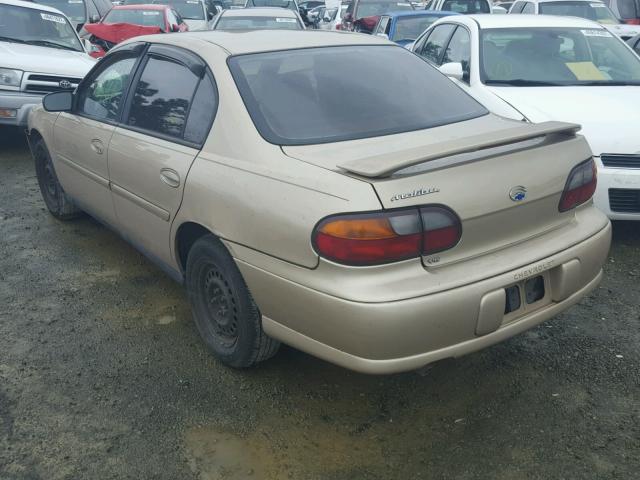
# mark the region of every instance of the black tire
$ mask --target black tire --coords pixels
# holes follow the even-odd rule
[[[54,168],[49,152],[43,139],[39,138],[34,142],[33,151],[37,178],[42,197],[50,213],[59,220],[69,220],[79,216],[83,213],[77,208],[66,194],[59,181]]]
[[[280,343],[266,335],[262,328],[261,315],[234,261],[222,243],[214,235],[205,235],[196,241],[188,253],[186,269],[186,285],[196,326],[203,339],[214,355],[227,365],[237,368],[245,368],[272,357],[278,350]]]

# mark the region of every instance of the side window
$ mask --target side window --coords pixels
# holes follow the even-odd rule
[[[522,11],[525,5],[525,2],[520,1],[513,3],[512,7],[509,12],[511,14],[518,14],[522,13]]]
[[[93,0],[86,0],[87,16],[87,21],[89,21],[92,17],[97,16],[101,17],[102,16],[97,9],[96,5],[94,4]]]
[[[535,14],[535,8],[534,4],[530,2],[526,2],[523,8],[521,13],[524,14]]]
[[[167,10],[167,21],[169,29],[171,29],[174,24],[179,25],[178,19],[177,18],[173,10]]]
[[[470,36],[468,31],[463,27],[458,26],[449,43],[443,57],[442,63],[456,62],[462,64],[463,71],[464,73],[463,80],[468,83],[470,74],[470,59],[471,55],[470,48]]]
[[[634,0],[620,0],[617,2],[620,17],[624,19],[632,19],[638,17],[638,13],[636,9],[636,4]]]
[[[116,61],[101,69],[95,77],[81,87],[78,92],[77,113],[87,115],[100,120],[117,121],[125,90],[129,82],[129,78],[137,58],[130,56]]]
[[[450,24],[445,24],[435,27],[426,40],[419,53],[421,56],[439,66],[444,46],[449,38],[455,26]]]
[[[382,17],[379,23],[375,33],[377,34],[382,33],[386,33],[387,26],[389,22],[389,17]]]
[[[218,100],[216,87],[209,75],[207,73],[203,78],[198,85],[189,114],[185,128],[184,136],[184,140],[198,144],[202,144],[205,140],[210,128],[217,109]]]
[[[177,24],[180,25],[184,23],[184,20],[179,13],[175,10],[171,10],[177,21]]]
[[[145,66],[134,92],[128,118],[126,123],[134,127],[167,136],[178,138],[182,138],[188,112],[199,79],[193,72],[183,65],[166,57],[150,56]],[[171,75],[166,74],[171,71]]]

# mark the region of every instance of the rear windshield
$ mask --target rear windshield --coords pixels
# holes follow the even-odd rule
[[[413,6],[408,2],[400,2],[389,0],[361,0],[358,4],[355,18],[362,18],[372,16],[381,15],[388,12],[397,11],[414,10]]]
[[[84,23],[86,20],[86,10],[84,0],[38,0],[38,3],[55,8],[63,12],[72,22],[79,23]]]
[[[398,42],[398,41],[409,40],[414,40],[432,24],[441,17],[434,15],[430,16],[426,15],[424,16],[398,17],[396,24],[395,31],[391,40]]]
[[[296,18],[284,17],[264,17],[248,16],[246,17],[232,16],[227,17],[223,16],[216,25],[216,30],[243,30],[266,29],[275,29],[300,30],[301,27]]]
[[[429,64],[404,48],[391,46],[348,46],[301,49],[235,56],[229,59],[230,69],[256,128],[267,141],[279,145],[304,145],[357,139],[425,129],[478,117],[487,114],[487,110]]]
[[[141,10],[119,9],[113,9],[103,18],[103,23],[127,23],[146,26],[156,26],[164,30],[165,29],[164,12],[160,10]]]
[[[539,8],[541,14],[550,15],[579,17],[595,21],[604,24],[619,24],[620,22],[609,8],[603,3],[595,2],[591,3],[582,1],[557,1],[553,2],[540,3]]]
[[[153,0],[152,4],[160,4],[171,5],[184,19],[195,20],[205,20],[205,15],[204,8],[200,0]]]
[[[248,0],[246,3],[246,7],[277,7],[289,9],[297,12],[297,6],[295,0]]]
[[[488,0],[446,0],[442,6],[442,10],[451,11],[463,14],[490,13],[491,9]]]

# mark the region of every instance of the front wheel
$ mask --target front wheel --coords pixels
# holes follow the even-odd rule
[[[42,197],[50,213],[55,217],[61,220],[67,220],[72,219],[78,216],[82,213],[73,203],[64,191],[57,177],[49,152],[43,139],[39,138],[33,145],[33,152],[35,163],[36,174]]]
[[[261,315],[234,261],[222,243],[214,235],[206,235],[195,242],[188,255],[186,270],[186,285],[193,312],[194,321],[201,336],[210,349],[223,363],[236,368],[245,368],[272,357],[278,350],[280,343],[266,335],[262,328]]]

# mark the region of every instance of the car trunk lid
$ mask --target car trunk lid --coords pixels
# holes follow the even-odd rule
[[[451,249],[425,258],[425,265],[433,267],[444,265],[487,254],[496,254],[503,248],[543,234],[571,221],[572,212],[559,213],[558,204],[570,171],[575,165],[591,156],[587,143],[575,134],[579,127],[573,124],[550,122],[534,125],[491,116],[418,132],[322,145],[283,147],[286,155],[349,175],[371,184],[384,209],[433,204],[445,205],[457,213],[462,223],[462,237],[458,245]]]

